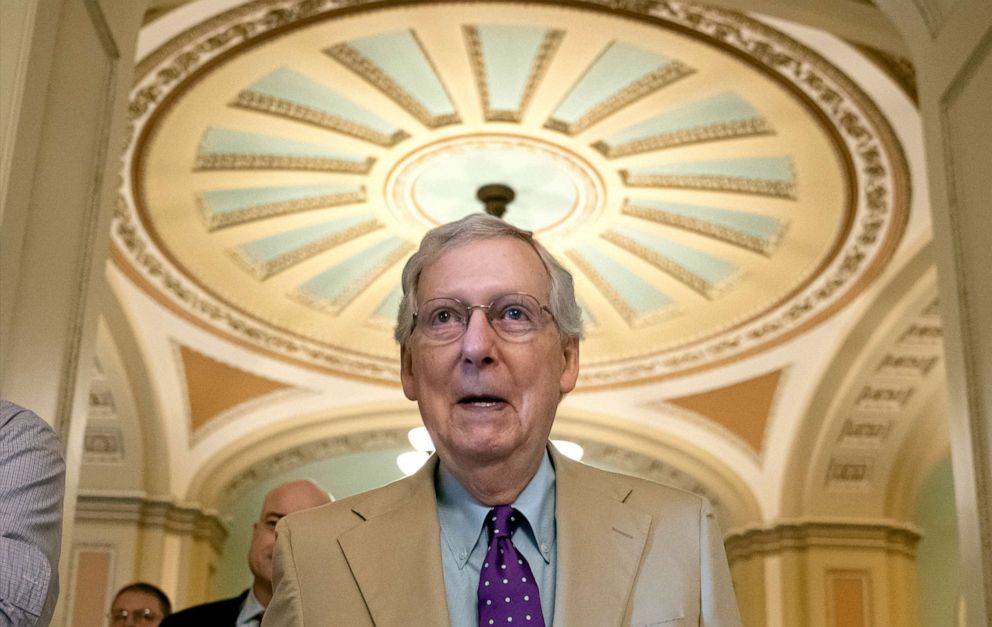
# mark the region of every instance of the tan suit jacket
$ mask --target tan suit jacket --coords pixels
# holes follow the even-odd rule
[[[722,541],[710,507],[702,497],[632,477],[604,472],[564,458],[551,447],[556,479],[556,514],[558,554],[554,627],[657,626],[661,627],[704,626],[737,627],[740,623]],[[274,597],[266,612],[263,627],[304,626],[367,627],[439,627],[449,625],[441,557],[440,534],[434,487],[435,455],[418,473],[387,486],[314,509],[292,514],[280,521],[275,556]]]

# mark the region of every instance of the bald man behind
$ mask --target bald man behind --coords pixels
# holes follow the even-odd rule
[[[275,530],[276,523],[287,514],[327,504],[332,501],[327,492],[309,480],[298,480],[281,484],[266,494],[259,518],[253,525],[252,540],[248,555],[249,566],[254,578],[252,587],[236,597],[191,607],[168,617],[161,623],[161,627],[192,627],[206,625],[221,627],[257,627],[261,622],[262,614],[272,598],[273,552],[276,537]]]

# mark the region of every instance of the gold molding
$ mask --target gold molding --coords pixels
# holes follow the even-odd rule
[[[800,520],[796,521],[782,521],[771,526],[737,531],[726,534],[725,543],[729,562],[743,561],[757,556],[768,557],[790,552],[805,551],[812,548],[835,548],[877,550],[904,555],[914,559],[917,544],[921,538],[921,532],[912,525],[893,521],[867,522],[860,520],[845,521],[837,520]]]
[[[620,175],[626,185],[632,187],[646,187],[692,189],[752,194],[796,200],[796,185],[792,182],[728,176],[686,175],[631,174],[627,169],[621,169]]]
[[[193,505],[179,505],[167,498],[88,492],[80,492],[76,504],[76,522],[108,523],[112,522],[133,524],[143,528],[158,529],[207,541],[215,551],[220,552],[228,535],[227,526],[217,512]]]
[[[375,162],[375,158],[369,156],[363,161],[350,161],[341,159],[318,157],[304,157],[288,155],[273,155],[226,153],[197,155],[194,167],[194,171],[211,170],[236,170],[269,169],[307,170],[361,174],[367,174]]]
[[[743,233],[734,229],[702,220],[670,213],[663,210],[631,204],[629,199],[625,199],[621,209],[622,214],[643,219],[660,224],[677,227],[721,240],[764,255],[770,256],[780,241],[787,227],[787,223],[783,222],[777,232],[768,240]]]
[[[750,119],[718,123],[700,127],[684,129],[643,138],[614,146],[603,140],[596,141],[590,146],[610,159],[696,143],[725,139],[774,134],[774,130],[768,121],[760,117]]]
[[[283,201],[251,206],[235,211],[218,214],[212,214],[201,193],[196,195],[196,202],[202,219],[209,232],[229,226],[266,218],[317,209],[364,202],[366,198],[366,190],[363,184],[359,191],[325,195],[288,201]]]
[[[400,129],[389,135],[380,132],[355,122],[286,100],[244,89],[231,104],[231,106],[266,113],[309,124],[337,132],[386,147],[390,147],[411,136],[405,131]]]

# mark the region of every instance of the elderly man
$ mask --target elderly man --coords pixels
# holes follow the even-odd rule
[[[278,528],[274,595],[264,627],[340,625],[355,627],[531,625],[573,627],[619,625],[682,625],[735,626],[740,624],[722,543],[709,505],[698,496],[629,477],[602,472],[563,458],[547,443],[560,398],[574,388],[579,370],[580,310],[575,299],[571,276],[529,233],[481,213],[430,231],[405,267],[396,337],[401,347],[401,378],[405,395],[416,402],[438,452],[417,474],[382,488],[285,519]]]
[[[252,539],[248,555],[249,568],[253,576],[253,585],[236,597],[191,607],[166,617],[160,627],[198,627],[208,625],[212,627],[257,627],[273,594],[273,550],[276,538],[275,532],[276,524],[287,514],[326,504],[331,500],[327,492],[309,480],[296,480],[279,485],[268,492],[264,499],[259,518],[253,525]]]

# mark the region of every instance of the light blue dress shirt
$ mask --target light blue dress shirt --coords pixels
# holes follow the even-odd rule
[[[258,627],[261,622],[261,615],[265,609],[257,598],[254,593],[253,588],[249,588],[248,594],[240,609],[236,623],[236,627]]]
[[[441,533],[441,553],[447,603],[451,627],[474,627],[478,625],[477,595],[480,571],[488,546],[488,535],[483,526],[485,516],[491,508],[478,502],[445,468],[442,461],[438,466],[435,484]],[[512,505],[523,514],[526,520],[516,531],[512,539],[514,545],[527,561],[539,586],[541,603],[546,625],[553,624],[557,557],[555,511],[555,474],[549,455],[545,451],[545,456],[534,477]]]

